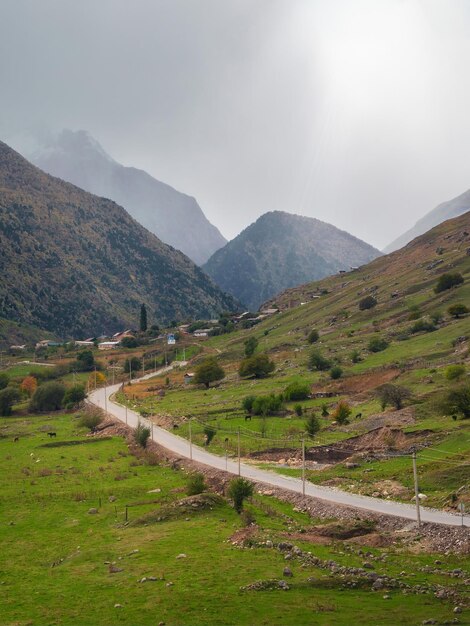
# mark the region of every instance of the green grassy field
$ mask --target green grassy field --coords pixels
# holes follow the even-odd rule
[[[0,620],[3,625],[44,624],[110,626],[115,624],[152,625],[161,621],[168,625],[230,624],[414,624],[433,616],[441,622],[451,619],[453,605],[429,595],[404,595],[399,591],[389,591],[390,600],[383,600],[383,593],[370,592],[370,586],[351,589],[344,587],[344,580],[315,567],[302,567],[295,561],[288,562],[295,576],[289,580],[290,590],[240,592],[240,588],[258,580],[281,579],[285,562],[282,554],[273,549],[235,547],[228,539],[242,526],[240,518],[225,501],[205,511],[146,526],[131,525],[139,516],[184,496],[185,474],[161,465],[155,465],[132,455],[121,438],[89,439],[72,414],[47,416],[4,418],[0,421],[0,539],[2,550],[0,565]],[[257,495],[248,506],[258,523],[257,537],[280,541],[289,529],[301,532],[313,523],[306,515],[271,497]],[[387,552],[388,560],[377,565],[377,569],[395,577],[403,568],[415,573],[412,583],[433,582],[461,589],[461,580],[419,572],[419,568],[433,562],[434,555],[414,555],[395,548],[370,552],[376,556]],[[324,546],[299,540],[299,546],[322,559],[333,559],[342,564],[361,566],[362,558],[339,542]],[[462,557],[442,557],[444,570],[464,566]],[[140,583],[141,578],[155,576],[157,581]],[[131,524],[124,525],[126,504]],[[56,432],[58,436],[50,441],[47,430]],[[110,573],[109,562],[122,571]],[[91,507],[97,507],[98,514],[88,514]],[[183,552],[187,558],[176,558]]]

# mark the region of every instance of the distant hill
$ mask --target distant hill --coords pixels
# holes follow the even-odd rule
[[[56,136],[49,137],[30,154],[24,155],[46,172],[78,186],[94,194],[112,199],[123,207],[139,222],[163,241],[186,254],[197,264],[202,265],[214,252],[225,244],[226,240],[215,226],[209,222],[195,199],[154,178],[142,170],[121,165],[109,156],[96,140],[85,131],[76,131],[64,130]]]
[[[209,317],[223,310],[237,308],[233,298],[225,294],[189,259],[180,252],[165,244],[133,219],[124,209],[112,201],[92,195],[70,184],[42,172],[5,144],[0,141],[0,317],[40,327],[66,337],[116,331],[124,325],[136,325],[140,304],[145,302],[149,311],[149,323],[192,317]]]
[[[219,286],[239,300],[248,308],[255,310],[265,301],[286,288],[322,278],[341,270],[349,270],[351,266],[358,266],[368,262],[380,255],[380,252],[368,244],[333,226],[319,220],[278,211],[274,211],[263,215],[224,247],[216,252],[203,267]]]
[[[470,189],[462,194],[453,199],[440,204],[422,218],[410,229],[396,239],[385,248],[383,252],[388,253],[398,249],[404,246],[415,238],[441,223],[451,218],[459,216],[470,210]]]

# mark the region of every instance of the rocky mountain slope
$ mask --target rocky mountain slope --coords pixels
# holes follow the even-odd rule
[[[325,277],[338,271],[366,263],[380,255],[379,251],[366,243],[331,225],[316,219],[276,211],[266,213],[223,248],[217,251],[203,267],[216,283],[251,309],[257,309],[262,302],[289,287]]]
[[[181,251],[199,265],[203,264],[215,251],[224,245],[226,241],[217,228],[209,222],[195,199],[154,178],[142,170],[121,165],[109,156],[95,139],[85,131],[76,131],[64,130],[55,137],[50,137],[31,154],[25,155],[36,165],[46,172],[76,185],[94,194],[112,199],[123,207],[139,222],[163,241]]]
[[[385,253],[392,252],[404,246],[415,238],[441,223],[449,219],[463,214],[470,210],[470,190],[467,191],[453,199],[440,204],[422,218],[411,228],[387,246],[384,250]]]
[[[149,323],[192,317],[207,317],[236,306],[233,299],[225,294],[187,257],[164,243],[138,223],[121,207],[112,201],[92,195],[70,184],[44,173],[0,141],[0,247],[2,251],[0,262],[0,317],[35,325],[66,337],[115,331],[125,325],[136,325],[140,303],[145,303],[149,311]]]

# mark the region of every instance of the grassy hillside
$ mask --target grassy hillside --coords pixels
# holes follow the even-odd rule
[[[76,335],[85,336],[115,332],[124,326],[135,325],[141,303],[147,304],[150,324],[189,317],[210,317],[221,311],[236,307],[233,299],[225,294],[197,267],[181,253],[162,242],[140,225],[121,207],[109,200],[92,195],[70,184],[48,175],[32,165],[0,141],[0,246],[2,250],[0,265],[0,317],[35,325],[65,337]]]
[[[470,505],[468,470],[470,458],[470,422],[463,419],[454,420],[441,409],[440,397],[451,389],[468,383],[470,370],[469,354],[470,316],[455,318],[447,311],[452,304],[470,304],[470,212],[435,228],[396,253],[379,258],[362,268],[290,290],[268,304],[280,306],[281,312],[252,328],[213,338],[204,343],[204,352],[187,368],[192,371],[205,354],[216,356],[225,369],[227,378],[210,390],[184,385],[182,373],[172,373],[168,386],[163,379],[129,388],[120,397],[153,416],[156,421],[170,427],[176,422],[180,434],[188,434],[188,418],[193,418],[193,433],[199,444],[204,442],[204,425],[209,423],[218,431],[210,445],[216,451],[235,455],[237,447],[237,429],[241,429],[242,454],[254,462],[267,464],[283,472],[300,475],[300,441],[305,435],[305,418],[314,413],[318,417],[322,430],[312,439],[307,437],[308,479],[318,483],[338,485],[344,489],[409,501],[413,495],[410,452],[414,449],[419,451],[420,484],[428,504],[455,509],[460,502]],[[303,416],[294,413],[296,401],[287,402],[278,415],[247,419],[240,402],[249,395],[280,394],[294,381],[307,382],[312,393],[329,392],[332,397],[301,400]],[[251,336],[259,340],[257,353],[266,351],[276,364],[276,372],[262,380],[239,378],[238,367],[244,355],[244,343]],[[383,412],[376,388],[386,383],[404,387],[412,394],[401,411],[388,405]],[[343,371],[341,377],[333,381],[329,371],[309,370],[308,362],[313,349]],[[464,280],[463,284],[440,293],[433,291],[440,276],[448,272],[460,272]],[[333,414],[340,399],[352,407],[348,425],[334,423]],[[447,367],[458,362],[465,367],[460,381],[448,380]],[[372,295],[378,304],[369,310],[360,310],[359,301]],[[385,341],[386,348],[378,353],[370,349],[370,341],[378,339]],[[311,346],[306,338],[313,328],[319,331],[319,340]],[[154,394],[158,386],[165,390],[163,398]],[[323,404],[330,415],[321,416]]]

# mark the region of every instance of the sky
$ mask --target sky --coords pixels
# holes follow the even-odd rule
[[[79,0],[0,0],[0,138],[11,144],[39,128],[88,130],[118,162],[141,168],[179,190],[195,196],[208,218],[229,240],[268,210],[282,210],[326,220],[382,249],[437,204],[470,189],[470,2],[463,0]]]

